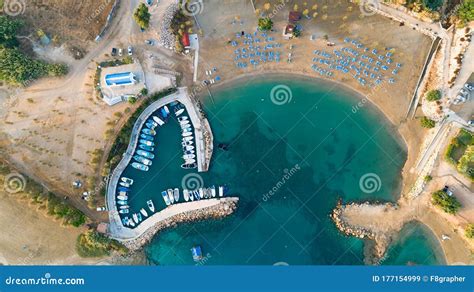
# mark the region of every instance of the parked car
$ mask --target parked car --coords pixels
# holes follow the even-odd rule
[[[449,188],[447,185],[445,187],[444,185],[443,192],[445,192],[448,196],[452,196],[453,194],[453,193]]]
[[[106,207],[105,206],[103,207],[97,207],[97,209],[96,209],[98,212],[102,211],[106,211]]]
[[[111,55],[112,56],[116,56],[117,54],[117,48],[112,48]]]
[[[131,56],[132,56],[133,52],[131,51],[133,50],[132,46],[128,46],[128,55]]]
[[[121,56],[123,55],[123,50],[124,49],[120,48],[118,53],[120,57]]]
[[[468,123],[469,126],[474,126],[474,120],[469,120]]]
[[[474,86],[471,84],[467,83],[463,86],[470,91],[472,91],[474,88]]]
[[[149,45],[153,45],[154,43],[154,41],[150,39],[146,39],[148,40],[145,40],[145,43]]]

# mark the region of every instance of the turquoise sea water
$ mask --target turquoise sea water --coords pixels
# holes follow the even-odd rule
[[[222,89],[214,94],[214,103],[206,98],[204,106],[214,134],[215,144],[224,143],[229,145],[228,152],[215,148],[210,171],[199,175],[205,186],[227,184],[231,193],[240,198],[239,207],[233,215],[227,218],[182,225],[157,235],[146,249],[147,256],[151,264],[193,264],[190,249],[195,244],[201,244],[205,258],[200,264],[262,264],[271,265],[276,263],[299,264],[363,264],[363,240],[341,236],[328,216],[340,197],[344,202],[367,200],[394,201],[398,195],[400,172],[406,158],[405,151],[382,116],[368,103],[364,103],[353,93],[332,84],[309,80],[274,77],[234,83],[232,88]],[[179,125],[172,121],[158,131],[156,157],[148,174],[127,167],[125,175],[135,179],[130,206],[136,210],[144,206],[147,199],[152,197],[159,210],[165,206],[160,196],[161,190],[183,186],[182,178],[196,171],[182,170]],[[376,180],[361,189],[360,180],[367,174]],[[271,98],[272,89],[276,99]]]

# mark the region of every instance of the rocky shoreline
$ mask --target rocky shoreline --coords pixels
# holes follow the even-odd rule
[[[388,235],[375,233],[375,232],[366,228],[351,225],[345,221],[343,215],[344,211],[347,207],[351,207],[371,204],[368,202],[360,204],[354,203],[347,205],[343,205],[341,200],[339,200],[337,206],[333,210],[330,216],[338,229],[345,235],[367,240],[365,244],[364,251],[365,256],[364,260],[366,264],[378,264],[383,257],[391,240]],[[390,203],[383,204],[388,208],[394,208],[395,206]]]
[[[184,212],[159,222],[149,229],[139,237],[132,240],[121,242],[132,252],[137,251],[150,242],[154,236],[156,234],[164,229],[176,227],[180,223],[201,221],[208,219],[219,219],[231,215],[237,207],[239,198],[234,197],[222,199],[219,204],[202,209]]]

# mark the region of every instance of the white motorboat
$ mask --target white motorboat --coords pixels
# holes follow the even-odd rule
[[[158,125],[162,126],[164,123],[165,122],[158,117],[156,116],[151,117],[153,118],[153,119]]]
[[[185,121],[189,119],[187,116],[181,116],[183,117],[178,117],[178,121],[180,122]]]
[[[191,141],[195,138],[193,136],[189,136],[187,137],[183,137],[183,139],[181,140],[186,141]]]
[[[224,194],[224,187],[223,186],[219,186],[218,190],[219,192],[219,197],[222,197]]]
[[[189,165],[192,164],[193,164],[197,161],[194,159],[186,159],[185,162],[185,164]]]
[[[150,211],[153,213],[155,212],[155,208],[152,200],[151,199],[147,201],[147,205]]]
[[[126,177],[121,177],[121,181],[126,183],[130,185],[133,185],[134,180]]]
[[[122,182],[124,181],[120,182],[119,181],[119,185],[124,186],[122,187],[127,187],[127,188],[131,186],[132,185],[126,182]]]
[[[136,221],[134,222],[138,224],[139,222],[138,217],[136,213],[135,212],[132,216],[134,221]]]
[[[188,120],[182,120],[184,121],[180,121],[179,123],[181,126],[190,124],[190,121]]]
[[[168,189],[167,191],[168,197],[172,205],[175,201],[174,198],[173,190],[172,189]]]
[[[182,109],[177,109],[179,110],[175,111],[175,115],[178,116],[182,114],[185,110],[184,108],[180,108]]]
[[[127,209],[122,209],[118,211],[120,214],[128,214],[129,212],[129,210]]]
[[[134,227],[135,227],[135,222],[134,224],[133,220],[129,220],[129,222],[128,220],[129,226]]]
[[[188,191],[189,197],[190,200],[193,201],[194,201],[194,198],[193,191]]]
[[[184,137],[192,136],[192,132],[183,132],[182,135]]]
[[[183,196],[186,202],[189,201],[189,194],[187,189],[183,189]]]
[[[183,133],[191,132],[192,134],[192,128],[190,127],[186,127],[182,128],[182,130]]]
[[[194,150],[194,146],[189,146],[187,145],[183,147],[185,151],[187,151]]]
[[[123,205],[118,208],[120,209],[127,209],[130,207],[127,205]]]
[[[211,189],[211,195],[213,198],[216,197],[216,191],[215,186],[212,186]]]
[[[148,214],[144,208],[141,208],[140,211],[143,216],[148,217]]]
[[[163,107],[165,111],[169,116],[170,113],[169,109],[166,105]]]
[[[201,199],[204,198],[204,192],[203,188],[199,188],[199,196]]]
[[[175,202],[178,202],[179,200],[179,189],[177,188],[176,187],[173,191]]]
[[[187,155],[183,155],[182,158],[187,160],[188,159],[192,159],[196,157],[194,154],[185,154]]]
[[[120,195],[119,196],[118,194],[117,199],[125,201],[128,200],[128,196]]]
[[[171,200],[170,202],[167,192],[168,191],[162,191],[162,193],[161,193],[166,205],[168,206],[171,204]]]

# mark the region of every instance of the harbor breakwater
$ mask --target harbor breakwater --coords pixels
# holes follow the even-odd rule
[[[209,219],[219,219],[231,215],[237,207],[239,198],[235,197],[227,197],[229,198],[219,199],[219,203],[204,208],[192,210],[180,213],[158,222],[148,229],[138,237],[127,241],[121,241],[131,252],[139,250],[144,246],[149,243],[156,234],[164,229],[176,227],[179,223],[194,222]]]

